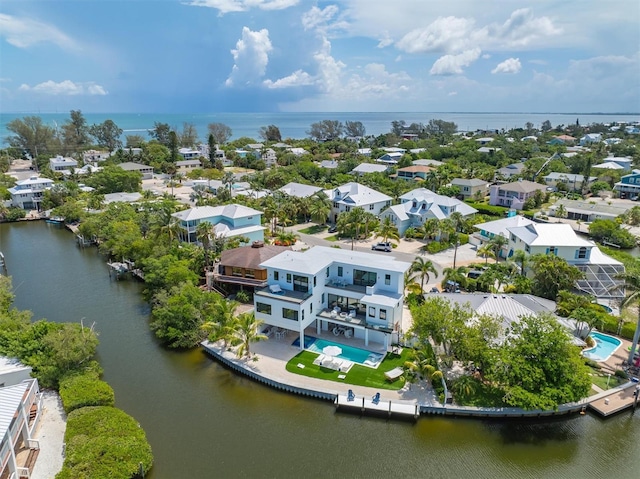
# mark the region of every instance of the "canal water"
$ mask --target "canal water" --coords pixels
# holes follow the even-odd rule
[[[111,281],[104,261],[94,248],[80,249],[75,245],[73,235],[58,226],[34,222],[0,225],[0,244],[15,288],[17,308],[33,310],[34,319],[45,318],[55,321],[82,321],[99,331],[99,355],[106,379],[115,390],[117,406],[134,416],[145,430],[156,457],[151,479],[234,477],[302,477],[375,478],[379,477],[436,478],[635,478],[640,477],[640,414],[625,413],[605,421],[590,415],[541,422],[491,421],[426,417],[413,424],[336,413],[330,404],[277,392],[229,372],[197,350],[186,352],[169,351],[159,346],[148,329],[149,309],[140,296],[141,285],[134,281]]]

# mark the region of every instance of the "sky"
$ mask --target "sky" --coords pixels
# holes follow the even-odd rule
[[[84,112],[169,113],[240,112],[413,112],[640,112],[640,2],[632,0],[493,0],[403,1],[375,0],[306,1],[297,0],[2,0],[0,7],[0,112],[48,112],[80,109]]]

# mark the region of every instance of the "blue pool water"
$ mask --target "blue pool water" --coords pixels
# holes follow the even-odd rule
[[[592,348],[583,351],[583,356],[584,356],[595,361],[606,361],[622,343],[620,340],[614,337],[597,332],[593,332],[589,335],[596,341],[596,346]]]
[[[375,368],[377,367],[384,357],[384,354],[377,353],[354,347],[318,338],[307,336],[305,336],[305,349],[318,354],[323,354],[323,349],[329,346],[338,346],[343,352],[335,357],[351,361],[356,363]],[[296,339],[293,344],[299,347],[299,339]]]

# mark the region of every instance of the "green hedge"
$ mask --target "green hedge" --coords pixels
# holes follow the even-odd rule
[[[67,414],[74,410],[88,406],[113,406],[115,401],[113,389],[105,382],[99,379],[95,373],[88,372],[83,374],[72,375],[61,380],[59,392],[63,403],[64,408]]]
[[[498,216],[502,217],[506,216],[507,212],[508,212],[508,208],[497,206],[490,205],[485,203],[481,203],[470,201],[464,201],[468,204],[477,210],[478,210],[478,213],[493,216]]]
[[[143,430],[133,418],[117,408],[105,406],[87,407],[73,411],[68,416],[65,436],[66,454],[62,470],[56,475],[56,479],[132,478],[138,474],[141,463],[145,474],[150,470],[153,460],[151,449]]]
[[[620,335],[624,338],[629,340],[633,340],[633,338],[636,328],[636,323],[634,322],[630,322],[628,323],[624,323],[621,329],[621,331]]]

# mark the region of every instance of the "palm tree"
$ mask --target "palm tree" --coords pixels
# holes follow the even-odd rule
[[[565,206],[561,204],[556,208],[555,212],[555,216],[558,218],[566,218],[567,216],[567,212],[565,207],[563,207]]]
[[[222,180],[221,180],[223,185],[228,189],[230,195],[231,197],[233,186],[235,182],[235,178],[234,174],[230,171],[228,171],[224,173]]]
[[[640,336],[640,270],[633,270],[627,271],[621,275],[621,278],[625,280],[625,287],[629,294],[621,303],[620,310],[634,302],[638,302],[638,315],[636,327],[628,359],[628,364],[632,364]]]
[[[412,263],[409,271],[416,274],[420,278],[421,282],[420,286],[422,291],[424,291],[425,278],[428,284],[430,278],[430,273],[434,273],[434,277],[438,277],[438,273],[432,262],[421,257],[416,257]]]
[[[204,251],[205,267],[206,272],[209,268],[209,253],[212,244],[211,237],[213,226],[209,221],[203,221],[198,224],[196,228],[196,236],[197,240],[201,243]]]
[[[485,260],[485,264],[489,263],[488,262],[488,257],[495,258],[495,253],[493,249],[493,247],[490,243],[486,243],[477,250],[476,256],[482,256]]]
[[[209,341],[215,342],[221,340],[223,341],[223,348],[226,349],[228,341],[230,340],[234,327],[236,317],[235,315],[239,303],[235,301],[229,301],[220,296],[217,301],[213,306],[212,319],[206,322],[202,325],[202,329],[207,332]]]
[[[244,355],[251,357],[250,347],[250,343],[259,341],[266,340],[267,336],[259,332],[259,327],[263,324],[262,320],[256,319],[254,313],[244,313],[238,316],[233,328],[232,337],[232,342],[234,345],[238,345],[237,354],[238,358]]]
[[[329,215],[331,211],[331,202],[328,196],[324,192],[320,190],[314,194],[311,198],[311,204],[309,209],[309,213],[313,221],[319,224],[323,224],[326,222]]]
[[[423,236],[424,241],[425,240],[429,239],[436,234],[440,227],[440,223],[438,219],[434,218],[430,218],[425,221],[420,230],[420,232]]]
[[[458,284],[464,286],[465,281],[467,272],[467,268],[463,266],[460,266],[456,268],[445,268],[443,271],[443,285],[447,286],[445,285],[450,281]]]
[[[415,282],[415,274],[409,270],[404,273],[404,283],[405,291],[411,294],[415,294],[419,295],[423,293],[423,290],[417,282]]]
[[[380,222],[376,236],[378,237],[382,237],[386,243],[390,239],[399,240],[399,234],[398,229],[389,216],[387,216]]]
[[[516,250],[512,257],[512,261],[518,265],[520,270],[520,275],[524,277],[526,274],[525,270],[526,266],[529,261],[529,255],[525,251],[521,250]]]
[[[504,246],[508,245],[508,239],[498,233],[491,238],[489,243],[492,245],[495,255],[495,260],[497,264],[499,256],[500,258],[500,253]]]

